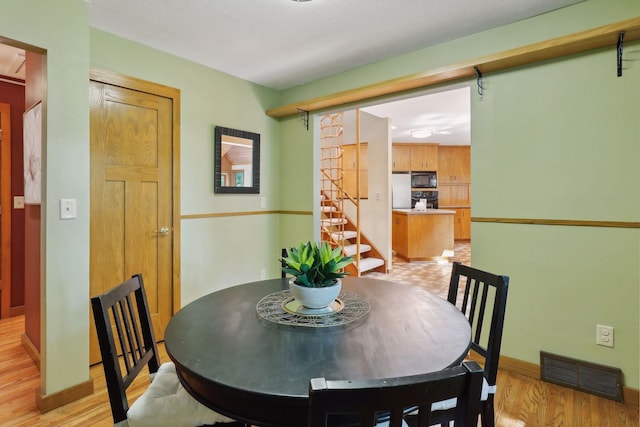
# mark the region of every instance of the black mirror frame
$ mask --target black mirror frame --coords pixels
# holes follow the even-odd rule
[[[251,194],[259,194],[260,172],[260,134],[220,126],[216,126],[214,134],[214,193]],[[221,186],[221,156],[222,136],[224,135],[253,140],[252,149],[252,186],[241,187]]]

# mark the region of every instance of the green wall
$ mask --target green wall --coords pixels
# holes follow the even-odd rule
[[[42,181],[43,191],[41,207],[42,236],[41,255],[42,268],[41,319],[41,391],[46,395],[86,381],[89,377],[88,357],[89,279],[89,112],[88,94],[89,44],[88,7],[83,0],[62,0],[54,2],[43,0],[0,0],[0,36],[28,44],[27,49],[46,49],[46,99],[43,110],[44,128]],[[59,220],[59,202],[61,198],[77,198],[77,220]]]
[[[616,77],[615,46],[586,54],[488,76],[484,100],[472,99],[472,217],[521,218],[640,222],[640,123],[637,119],[640,108],[640,63],[626,62],[623,77]],[[546,226],[472,223],[472,264],[511,275],[511,283],[504,339],[504,354],[536,363],[541,350],[622,368],[626,384],[637,388],[639,374],[639,291],[640,229]],[[615,326],[615,348],[607,348],[595,344],[596,324]],[[638,51],[640,42],[625,45],[627,52]]]
[[[638,42],[625,43],[624,76],[616,77],[616,46],[484,76],[483,100],[472,89],[472,217],[640,222],[640,121],[640,64],[637,60]],[[472,264],[511,277],[502,355],[538,364],[540,350],[622,368],[626,386],[639,388],[640,229],[567,226],[520,225],[473,222],[472,227]],[[640,3],[635,0],[588,0],[577,5],[332,76],[282,92],[284,105],[450,64],[639,16]],[[283,147],[310,147],[317,134],[301,135],[292,118],[282,121],[281,142]],[[615,348],[595,345],[596,324],[615,326]],[[299,180],[299,167],[282,170],[281,183]],[[301,161],[297,154],[283,154],[283,163]],[[303,210],[308,198],[299,198]]]
[[[204,215],[205,218],[183,218],[181,222],[181,299],[183,305],[205,294],[218,289],[260,279],[262,269],[267,277],[279,277],[279,216],[268,212],[278,209],[281,195],[278,183],[280,158],[279,123],[264,114],[265,109],[279,100],[278,92],[144,46],[99,30],[91,29],[91,66],[150,81],[179,89],[181,96],[181,153],[181,215]],[[261,135],[260,194],[213,194],[213,132],[216,125],[250,131]],[[230,217],[214,215],[231,212],[253,212],[258,214]],[[266,206],[260,206],[263,198]]]

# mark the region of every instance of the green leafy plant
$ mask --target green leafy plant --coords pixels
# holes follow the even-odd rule
[[[298,247],[293,247],[288,250],[287,257],[280,258],[280,262],[283,264],[282,271],[295,277],[294,283],[307,287],[326,287],[334,285],[339,278],[344,277],[349,274],[340,270],[353,262],[352,256],[343,256],[341,247],[333,248],[325,241],[319,245],[315,242],[301,242]]]

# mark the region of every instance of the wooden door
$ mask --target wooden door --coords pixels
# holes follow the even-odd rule
[[[162,341],[166,326],[172,314],[173,300],[173,245],[174,233],[172,209],[173,199],[172,171],[174,166],[172,154],[173,128],[173,102],[169,98],[92,80],[90,90],[91,205],[90,212],[90,296],[100,294],[138,273],[142,273],[156,338]],[[100,357],[92,318],[91,327],[90,359],[92,364],[99,361]]]

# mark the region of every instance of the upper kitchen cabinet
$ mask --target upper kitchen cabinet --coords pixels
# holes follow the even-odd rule
[[[357,170],[357,144],[347,144],[342,146],[343,150],[343,170]],[[360,144],[360,170],[368,170],[368,144],[364,142]]]
[[[453,184],[470,183],[470,146],[440,146],[438,150],[438,176],[439,184]]]
[[[416,144],[411,146],[411,171],[438,171],[438,154],[439,148],[437,144]]]
[[[438,144],[399,144],[392,144],[392,171],[438,171]]]
[[[344,191],[354,198],[364,199],[368,198],[368,143],[360,143],[359,171],[359,194],[357,191],[356,181],[358,176],[357,151],[357,147],[355,144],[343,145],[343,187]]]
[[[402,171],[407,172],[411,170],[411,151],[409,145],[392,144],[392,171]]]

